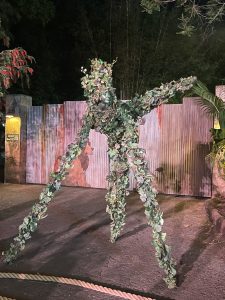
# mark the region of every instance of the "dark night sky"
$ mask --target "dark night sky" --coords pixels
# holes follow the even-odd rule
[[[117,62],[114,69],[114,83],[118,95],[126,99],[132,97],[136,92],[141,93],[163,82],[177,79],[181,76],[196,75],[213,90],[215,84],[224,83],[225,75],[225,26],[222,22],[214,35],[203,41],[199,35],[195,34],[190,38],[177,35],[177,19],[178,13],[176,9],[165,9],[151,16],[143,13],[138,0],[131,0],[127,2],[122,0],[73,0],[55,1],[47,0],[43,1],[37,0],[35,6],[39,1],[42,5],[32,7],[33,0],[26,7],[15,6],[22,1],[11,0],[6,2],[14,5],[14,14],[19,13],[21,17],[12,21],[12,17],[8,16],[8,27],[12,37],[10,47],[22,46],[31,55],[35,57],[37,63],[33,66],[35,71],[32,77],[30,90],[21,88],[19,84],[12,88],[11,92],[23,92],[33,96],[34,103],[38,104],[45,103],[57,103],[66,100],[82,100],[83,94],[80,86],[81,66],[88,67],[90,58],[97,57],[110,61],[117,58]],[[48,22],[43,26],[43,20]],[[7,10],[3,10],[5,15]]]

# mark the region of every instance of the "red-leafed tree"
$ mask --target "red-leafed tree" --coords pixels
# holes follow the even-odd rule
[[[33,57],[29,56],[25,50],[21,48],[14,48],[16,49],[2,51],[0,54],[0,96],[3,96],[8,88],[20,78],[25,78],[28,82],[29,78],[29,75],[32,74],[33,70],[28,64],[32,62],[33,58]]]
[[[5,50],[1,52],[0,53],[0,97],[4,96],[4,95],[9,87],[14,83],[16,83],[18,79],[23,79],[24,77],[29,84],[29,75],[33,74],[33,69],[28,65],[33,61],[33,57],[29,56],[25,50],[21,48],[14,48],[16,49],[9,50]],[[5,120],[5,116],[3,111],[0,111],[0,127],[4,127]]]

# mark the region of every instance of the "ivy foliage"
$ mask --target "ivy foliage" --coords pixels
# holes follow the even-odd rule
[[[107,136],[108,140],[109,150],[110,168],[108,192],[106,196],[107,206],[107,210],[111,219],[111,241],[114,242],[118,238],[125,223],[125,207],[126,205],[125,198],[128,193],[127,189],[129,184],[128,172],[132,168],[137,182],[137,188],[140,198],[143,203],[148,224],[152,227],[153,237],[152,245],[153,244],[160,267],[163,268],[166,274],[165,280],[169,288],[173,288],[176,284],[176,273],[175,264],[171,256],[170,247],[166,245],[166,234],[162,232],[163,220],[163,215],[160,209],[156,198],[157,192],[152,186],[152,177],[148,171],[147,163],[144,159],[144,150],[138,147],[138,127],[140,118],[162,103],[165,103],[178,92],[183,93],[191,88],[196,81],[195,77],[182,78],[178,81],[173,81],[167,84],[163,84],[159,87],[147,92],[142,96],[137,95],[132,100],[124,102],[117,99],[112,83],[112,68],[115,61],[111,64],[98,59],[91,60],[91,69],[89,74],[86,69],[82,68],[84,75],[81,82],[84,89],[84,95],[88,98],[87,103],[87,110],[83,120],[83,123],[78,140],[71,144],[62,159],[59,169],[51,175],[50,181],[44,189],[40,196],[38,203],[33,206],[30,214],[24,218],[22,225],[19,228],[19,234],[10,245],[10,248],[4,253],[6,262],[11,262],[16,259],[20,251],[24,249],[26,240],[30,239],[33,231],[36,230],[38,221],[46,216],[47,208],[55,193],[60,188],[62,180],[66,177],[66,173],[72,166],[72,162],[81,152],[87,141],[90,129],[94,129]]]

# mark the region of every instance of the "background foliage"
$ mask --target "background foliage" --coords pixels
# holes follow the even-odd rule
[[[179,20],[178,25],[178,34],[184,35],[190,37],[196,29],[201,32],[205,37],[209,34],[214,30],[214,25],[218,22],[222,21],[225,14],[225,5],[224,1],[220,0],[159,0],[141,0],[141,5],[147,13],[151,14],[155,12],[159,11],[164,7],[170,7],[168,8],[176,7],[180,12]]]
[[[5,31],[10,38],[10,48],[20,46],[26,49],[30,54],[36,58],[35,72],[31,82],[31,89],[22,89],[20,85],[13,87],[10,92],[23,92],[32,95],[35,104],[48,103],[55,103],[73,99],[82,99],[83,95],[80,85],[80,65],[89,65],[89,58],[98,57],[108,61],[118,58],[115,67],[115,73],[114,83],[118,96],[125,99],[131,98],[136,92],[140,94],[147,90],[164,82],[186,76],[195,75],[202,81],[207,84],[212,92],[215,84],[223,84],[225,79],[225,27],[224,22],[218,23],[215,33],[204,38],[195,30],[190,38],[177,34],[179,24],[180,8],[175,6],[165,6],[157,13],[150,15],[144,12],[139,0],[98,0],[94,1],[70,0],[59,1],[55,0],[34,0],[30,1],[20,0],[3,0],[0,4],[0,14]]]

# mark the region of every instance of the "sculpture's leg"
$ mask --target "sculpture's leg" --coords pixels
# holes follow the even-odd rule
[[[59,169],[58,171],[51,174],[51,180],[43,190],[39,198],[39,202],[33,205],[32,209],[28,216],[25,217],[22,224],[19,227],[19,234],[15,237],[13,241],[10,245],[10,247],[7,251],[3,253],[5,262],[9,263],[16,259],[18,255],[25,247],[26,240],[31,239],[31,233],[37,229],[38,221],[46,216],[46,213],[48,205],[53,198],[56,191],[60,189],[61,183],[65,178],[67,174],[68,169],[72,168],[72,163],[75,158],[79,155],[86,144],[92,124],[91,118],[87,116],[84,118],[84,122],[79,134],[80,136],[76,142],[69,145],[65,154],[62,158]]]
[[[127,158],[125,158],[123,154],[116,151],[118,155],[113,156],[110,162],[110,173],[108,177],[108,184],[109,182],[108,192],[106,196],[107,206],[106,210],[109,214],[112,221],[111,224],[111,242],[115,242],[115,241],[119,236],[122,229],[125,223],[125,208],[126,204],[125,200],[126,194],[126,189],[129,183]]]
[[[146,217],[147,217],[148,223],[152,228],[153,241],[152,243],[155,248],[156,252],[156,256],[158,260],[160,267],[164,269],[166,276],[164,279],[170,289],[176,286],[176,272],[173,260],[170,253],[170,247],[166,245],[165,240],[167,234],[162,232],[163,219],[162,216],[163,214],[160,210],[158,203],[156,199],[156,190],[151,186],[152,182],[152,177],[149,173],[148,169],[147,164],[143,158],[144,151],[136,146],[138,145],[133,143],[131,147],[127,151],[129,163],[134,172],[135,178],[137,181],[137,189],[141,199],[144,205]]]

